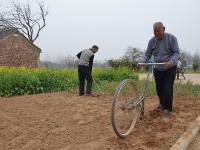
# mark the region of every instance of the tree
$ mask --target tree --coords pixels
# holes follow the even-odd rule
[[[143,53],[140,49],[131,47],[128,47],[123,57],[123,59],[130,61],[138,62],[140,58],[141,59],[143,55]]]
[[[200,64],[200,56],[198,52],[196,52],[193,57],[193,63],[192,67],[193,65],[193,70],[195,71],[199,70]]]
[[[34,12],[32,8],[30,3],[23,4],[17,3],[13,1],[10,6],[10,10],[4,12],[0,12],[0,24],[1,28],[4,27],[10,27],[18,29],[20,31],[25,34],[32,43],[38,38],[41,31],[46,25],[46,16],[48,15],[48,11],[46,9],[45,11],[44,5],[42,2],[38,3],[38,12]]]
[[[125,53],[122,57],[121,59],[114,59],[116,60],[112,59],[108,60],[107,63],[110,67],[116,68],[123,67],[127,67],[132,70],[135,69],[133,70],[138,70],[137,64],[143,56],[143,52],[139,49],[131,47],[128,47]]]
[[[133,61],[129,61],[124,59],[119,59],[113,60],[115,59],[111,59],[107,61],[107,64],[111,67],[116,69],[122,67],[126,67],[130,69],[130,70],[134,70],[132,69],[137,70],[138,69],[137,64],[137,63]]]
[[[76,57],[71,55],[66,55],[68,56],[59,56],[56,61],[57,65],[58,63],[60,67],[63,68],[73,68],[77,66],[78,62],[77,58]]]
[[[188,65],[187,54],[183,51],[181,51],[181,55],[180,60],[181,62],[183,67],[186,67]]]

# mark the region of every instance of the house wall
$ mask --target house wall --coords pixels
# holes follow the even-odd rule
[[[13,34],[12,34],[7,37],[5,37],[4,41],[0,43],[0,65],[3,66],[13,66],[17,67],[22,66],[34,68],[38,67],[39,63],[39,59],[40,53],[37,48],[32,45],[21,35],[17,33]]]

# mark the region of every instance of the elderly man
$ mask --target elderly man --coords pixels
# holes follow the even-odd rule
[[[92,75],[92,71],[94,55],[98,50],[99,49],[97,45],[93,45],[92,48],[87,49],[83,50],[77,54],[78,59],[79,57],[78,68],[79,84],[79,95],[81,96],[85,94],[85,89],[84,91],[85,84],[85,80],[87,81],[86,96],[93,96],[92,91],[92,81],[93,83]]]
[[[165,65],[159,66],[155,66],[154,70],[154,74],[155,78],[157,95],[158,95],[160,102],[159,107],[158,105],[157,110],[162,110],[165,115],[169,116],[172,111],[173,99],[173,88],[174,82],[176,75],[176,68],[177,62],[180,56],[180,53],[178,44],[177,40],[175,36],[169,33],[165,33],[165,28],[162,22],[155,22],[153,26],[154,33],[154,37],[150,39],[147,49],[144,56],[143,62],[148,62],[153,55],[154,62],[157,63],[165,63]]]

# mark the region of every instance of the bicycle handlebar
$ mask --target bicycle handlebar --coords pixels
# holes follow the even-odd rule
[[[163,62],[165,63],[138,63],[138,65],[142,65],[146,66],[153,65],[165,65],[167,63]]]

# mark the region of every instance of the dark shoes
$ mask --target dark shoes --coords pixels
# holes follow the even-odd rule
[[[163,117],[170,117],[171,115],[171,111],[170,111],[166,109],[164,109],[163,112]]]
[[[159,104],[156,109],[156,111],[160,112],[164,110],[164,107],[160,104]]]
[[[86,94],[86,96],[95,97],[95,95],[93,94]]]
[[[158,113],[159,112],[162,112],[163,116],[166,117],[170,117],[171,111],[167,109],[166,109],[160,104],[157,108]]]
[[[85,96],[96,97],[94,94],[86,94]],[[83,94],[79,94],[79,96],[83,96],[85,95]]]

